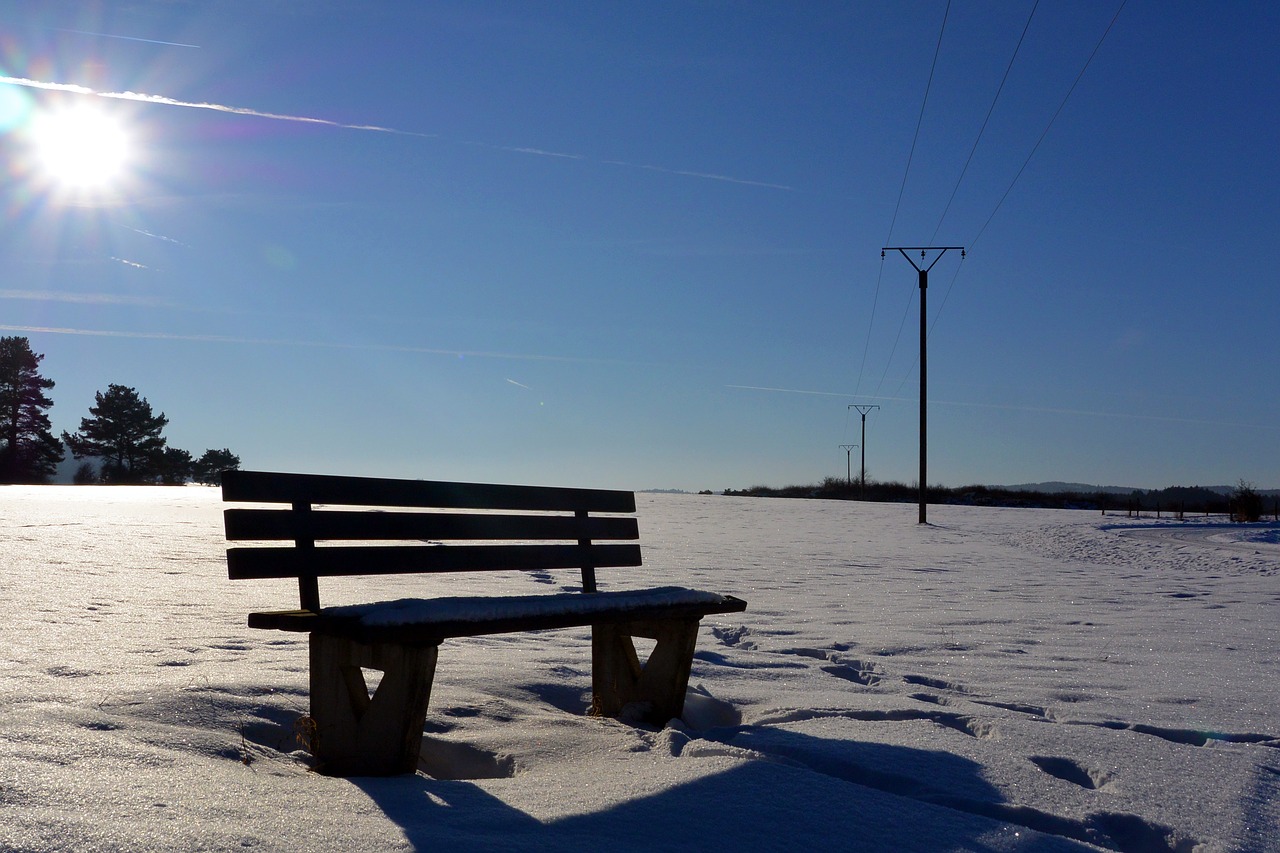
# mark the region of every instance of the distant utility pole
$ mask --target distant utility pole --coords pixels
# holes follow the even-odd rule
[[[861,416],[862,438],[861,453],[860,498],[865,500],[865,439],[866,417],[869,412],[874,409],[879,409],[880,405],[868,405],[850,404],[847,408],[855,408],[859,411]]]
[[[926,302],[928,272],[948,250],[960,250],[962,259],[966,256],[964,247],[882,247],[882,261],[887,250],[898,250],[917,271],[920,291],[920,349],[919,364],[920,368],[919,451],[919,523],[926,524],[927,486],[927,404],[927,358],[926,343],[927,339]],[[906,252],[920,250],[921,264],[925,261],[927,251],[939,251],[938,256],[927,266],[918,265]]]
[[[847,462],[847,483],[851,484],[851,450],[859,445],[847,445],[843,444],[838,446],[846,450]]]

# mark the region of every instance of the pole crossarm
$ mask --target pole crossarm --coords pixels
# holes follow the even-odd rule
[[[918,272],[928,272],[948,250],[960,250],[962,259],[966,256],[966,247],[959,246],[903,247],[882,247],[882,260],[886,251],[899,251]],[[908,255],[906,251],[920,251],[922,263],[928,251],[939,251],[938,256],[926,267],[922,268]]]

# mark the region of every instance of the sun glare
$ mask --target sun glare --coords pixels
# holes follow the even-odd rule
[[[69,190],[95,190],[108,188],[121,178],[129,161],[130,143],[127,133],[119,121],[107,113],[89,106],[78,105],[71,108],[40,114],[34,118],[31,130],[34,151],[42,170],[54,184]]]

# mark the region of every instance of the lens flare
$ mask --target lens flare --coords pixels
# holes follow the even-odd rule
[[[10,86],[0,86],[0,133],[5,133],[23,125],[29,118],[32,105],[30,96],[16,87]]]

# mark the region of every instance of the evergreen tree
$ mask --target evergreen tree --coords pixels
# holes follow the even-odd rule
[[[165,447],[157,459],[157,471],[161,484],[168,485],[184,485],[192,476],[194,463],[191,453],[185,450],[172,447]]]
[[[96,392],[96,406],[90,407],[90,417],[82,418],[79,432],[62,434],[63,441],[70,447],[75,458],[98,457],[102,459],[101,478],[104,483],[141,483],[154,481],[161,472],[167,440],[160,434],[169,419],[163,414],[153,415],[150,404],[132,388],[110,383],[106,392]]]
[[[225,447],[220,450],[209,449],[197,460],[193,464],[192,473],[196,482],[212,485],[221,485],[221,472],[230,469],[238,469],[240,465],[240,458]]]
[[[45,355],[33,353],[26,337],[0,337],[0,483],[46,483],[64,457],[62,446],[51,431],[51,424],[46,412],[53,404],[44,392],[56,384],[40,375],[38,367]]]

